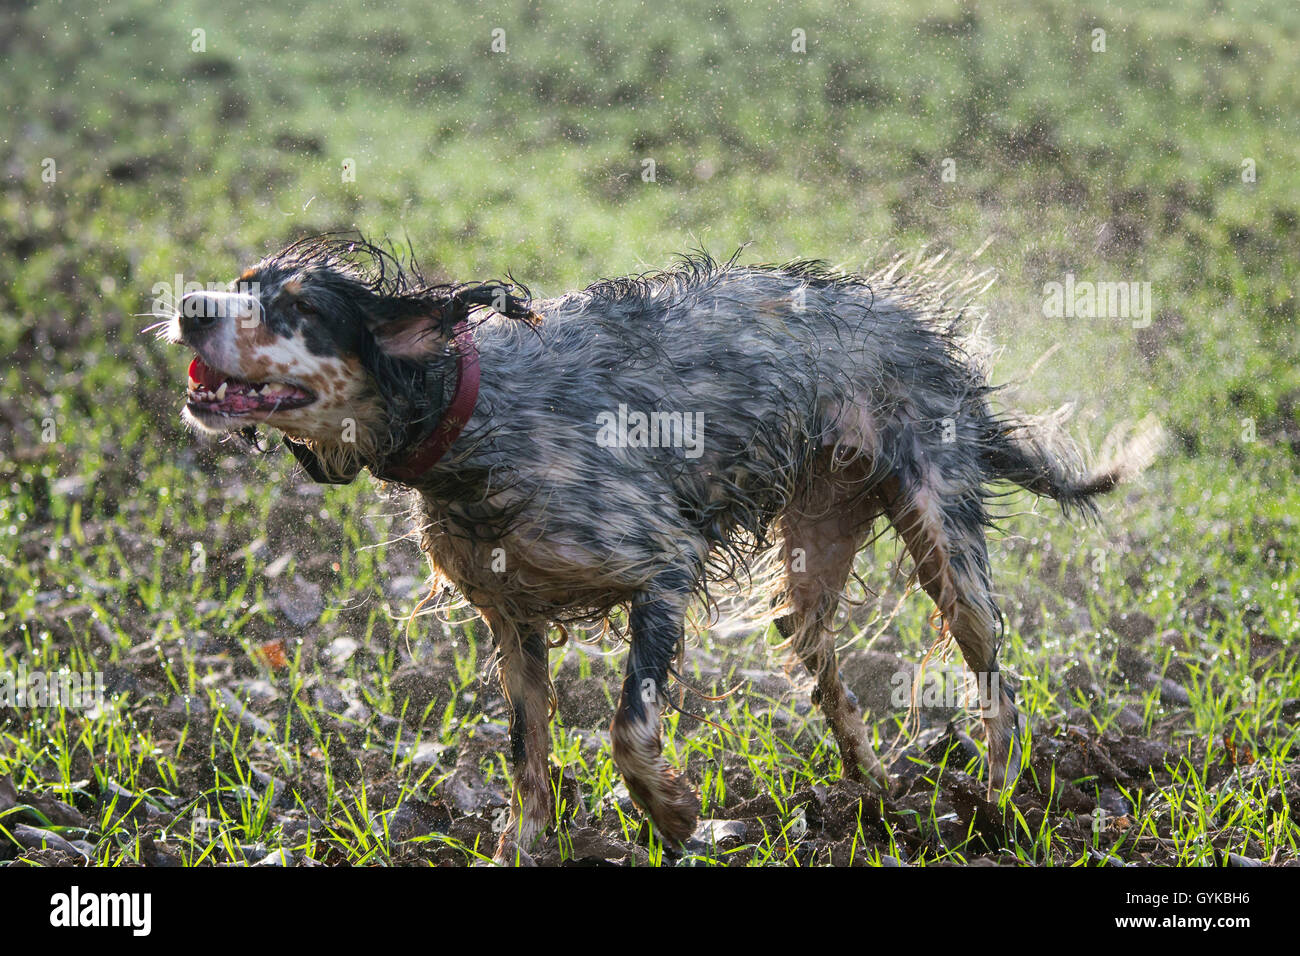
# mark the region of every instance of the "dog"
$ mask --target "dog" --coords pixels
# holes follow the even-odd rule
[[[413,494],[420,543],[435,576],[453,584],[490,627],[495,665],[508,707],[515,793],[496,859],[535,848],[552,820],[547,728],[556,703],[548,672],[549,627],[601,621],[623,608],[630,642],[625,678],[611,728],[612,755],[631,795],[667,845],[682,845],[697,824],[697,795],[661,753],[661,718],[689,604],[743,578],[762,555],[774,556],[783,572],[773,602],[775,625],[815,680],[814,696],[838,745],[846,775],[885,790],[889,784],[856,702],[839,675],[832,624],[856,556],[883,518],[900,537],[943,625],[978,681],[990,800],[1013,784],[1022,762],[1022,732],[1011,681],[997,667],[1003,622],[992,588],[986,535],[998,486],[1018,486],[1088,517],[1098,513],[1094,499],[1144,467],[1154,453],[1152,436],[1138,436],[1105,465],[1091,470],[1051,421],[993,409],[994,389],[961,304],[983,275],[955,279],[935,260],[864,275],[833,271],[813,261],[747,266],[693,252],[667,271],[610,280],[540,302],[513,279],[441,284],[426,281],[415,263],[362,240],[329,235],[300,241],[248,268],[228,291],[185,295],[164,334],[193,351],[183,418],[200,432],[253,434],[262,425],[273,427],[313,480],[348,483],[364,470]]]

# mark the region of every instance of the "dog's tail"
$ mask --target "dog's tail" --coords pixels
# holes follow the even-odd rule
[[[1148,419],[1135,428],[1116,429],[1105,445],[1114,450],[1104,457],[1105,464],[1092,468],[1085,467],[1082,456],[1060,427],[1069,410],[1063,409],[1055,415],[1035,419],[1019,418],[994,420],[985,441],[984,459],[991,478],[1014,483],[1035,493],[1058,501],[1066,513],[1076,511],[1093,518],[1098,512],[1093,497],[1107,492],[1144,469],[1157,456],[1164,439],[1164,432],[1158,422]]]

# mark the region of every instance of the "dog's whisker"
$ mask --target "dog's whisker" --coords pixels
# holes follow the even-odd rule
[[[166,318],[143,328],[139,330],[139,334],[144,334],[153,333],[157,334],[165,330],[172,324],[172,318]]]

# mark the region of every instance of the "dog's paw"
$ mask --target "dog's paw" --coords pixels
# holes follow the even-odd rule
[[[679,847],[686,843],[694,832],[698,818],[699,800],[694,791],[678,773],[666,771],[648,787],[637,786],[636,782],[625,779],[634,802],[644,810],[650,818],[660,839],[667,845]]]
[[[522,867],[534,867],[538,866],[533,856],[514,839],[503,835],[491,862],[497,866]]]

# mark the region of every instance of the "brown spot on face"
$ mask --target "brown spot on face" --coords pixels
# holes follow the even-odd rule
[[[257,269],[251,267],[244,270],[240,275],[237,281],[242,282],[250,281],[257,273]]]
[[[360,360],[354,357],[347,357],[323,361],[319,368],[311,373],[299,376],[302,382],[317,395],[319,401],[324,402],[331,400],[344,401],[359,393],[364,383],[365,379]]]
[[[239,360],[239,370],[242,378],[253,381],[273,381],[275,370],[282,374],[288,370],[286,365],[270,362],[268,354],[273,352],[284,343],[264,322],[246,323],[241,322],[235,329],[235,345]]]
[[[275,342],[277,337],[266,322],[259,321],[250,325],[246,332],[251,345],[256,346],[267,346],[271,345]]]
[[[282,284],[282,289],[290,295],[293,296],[298,296],[301,292],[302,287],[300,282],[297,280],[288,280]]]

